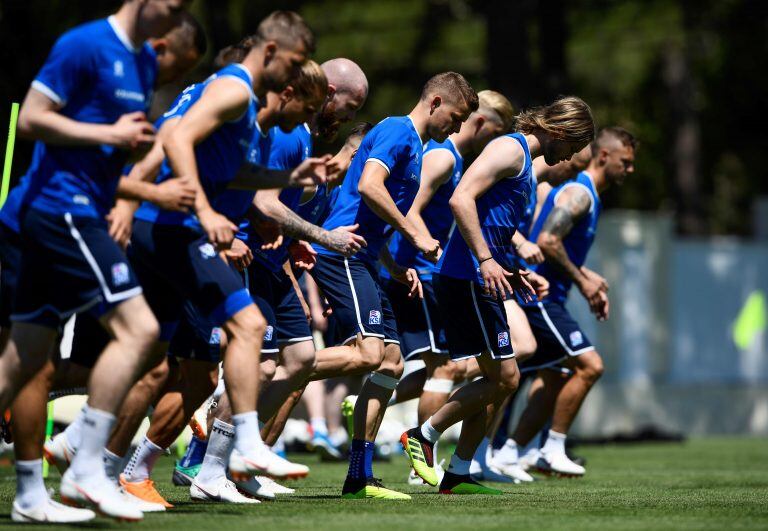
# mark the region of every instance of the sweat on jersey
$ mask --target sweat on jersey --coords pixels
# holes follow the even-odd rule
[[[358,188],[365,165],[370,162],[379,164],[386,169],[389,175],[385,182],[385,186],[400,212],[405,215],[413,202],[419,187],[423,145],[410,116],[387,117],[377,124],[364,138],[347,172],[344,182],[339,189],[337,197],[322,228],[330,231],[339,227],[359,224],[358,234],[364,237],[368,244],[354,256],[370,262],[375,262],[388,237],[387,230],[388,224],[372,211],[363,200],[359,193]],[[341,256],[316,244],[312,245],[319,254]]]

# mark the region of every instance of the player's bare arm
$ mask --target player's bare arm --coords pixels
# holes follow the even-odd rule
[[[384,246],[380,252],[379,259],[382,264],[395,280],[409,287],[408,297],[416,297],[423,298],[423,289],[417,273],[414,268],[406,268],[398,264],[391,255],[388,247]]]
[[[539,264],[544,261],[544,257],[538,245],[534,242],[529,241],[522,233],[516,232],[512,238],[512,243],[515,250],[518,255],[529,264]]]
[[[337,170],[336,164],[332,162],[330,154],[319,157],[311,157],[304,160],[295,168],[291,170],[276,170],[248,163],[244,164],[229,186],[231,188],[250,190],[259,190],[292,187],[304,187],[324,183],[328,176],[334,174]]]
[[[439,188],[449,180],[454,167],[455,161],[450,152],[441,149],[428,151],[423,158],[419,189],[411,207],[405,216],[424,237],[432,237],[422,216],[423,211],[432,199]]]

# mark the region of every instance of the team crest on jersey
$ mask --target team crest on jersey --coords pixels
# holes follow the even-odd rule
[[[125,73],[124,72],[124,65],[122,61],[120,60],[116,60],[113,65],[113,72],[115,77],[120,77],[120,78],[124,77]]]
[[[505,332],[498,333],[498,346],[501,347],[506,347],[510,345],[509,333],[505,331]]]
[[[271,341],[273,337],[274,330],[273,326],[267,326],[264,336],[264,341]]]
[[[583,334],[579,331],[575,331],[570,334],[570,342],[572,347],[576,347],[584,343]]]
[[[377,310],[371,310],[369,313],[369,317],[368,321],[369,325],[377,325],[381,324],[381,312]]]
[[[112,265],[111,271],[113,283],[114,286],[120,286],[126,284],[130,281],[130,274],[128,266],[125,262],[121,262]]]
[[[208,259],[216,257],[216,251],[214,247],[211,243],[206,243],[199,246],[199,250],[201,254],[204,259]]]
[[[214,327],[211,331],[211,334],[209,340],[209,345],[220,345],[221,343],[222,329],[218,327]]]

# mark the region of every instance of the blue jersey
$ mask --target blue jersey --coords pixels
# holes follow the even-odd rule
[[[307,124],[303,124],[286,133],[278,127],[274,127],[270,130],[271,144],[267,159],[266,167],[277,170],[285,170],[294,168],[311,155],[312,151],[312,137]],[[274,272],[281,270],[284,263],[288,258],[288,246],[292,240],[286,237],[278,249],[267,251],[261,249],[263,241],[246,223],[240,228],[255,257]],[[294,212],[298,208],[304,188],[287,188],[282,190],[279,196],[280,201],[288,208]]]
[[[498,181],[483,195],[477,201],[477,208],[482,234],[494,259],[504,268],[510,270],[516,266],[510,259],[511,240],[529,201],[532,179],[532,162],[527,142],[521,133],[505,135],[519,142],[524,152],[524,166],[517,175],[504,178]],[[437,266],[439,273],[450,277],[481,282],[478,263],[460,232],[456,230],[452,234]]]
[[[549,214],[553,210],[560,192],[569,187],[581,187],[588,193],[591,199],[591,206],[589,212],[576,223],[562,242],[570,260],[578,267],[584,265],[589,250],[594,240],[598,221],[601,210],[601,202],[589,172],[583,171],[578,174],[575,180],[567,182],[550,191],[542,207],[541,211],[531,232],[531,239],[535,241],[538,237]],[[547,299],[564,304],[573,281],[568,277],[556,266],[546,261],[530,268],[546,278],[550,283],[550,291]]]
[[[0,221],[15,233],[20,233],[20,219],[22,203],[29,187],[30,181],[29,175],[24,175],[17,184],[10,192],[7,197],[5,202],[0,210]]]
[[[216,201],[224,192],[242,165],[246,162],[256,127],[256,119],[258,108],[258,101],[252,89],[252,80],[250,72],[240,64],[234,63],[223,68],[203,82],[187,88],[176,101],[174,106],[164,115],[164,120],[178,116],[182,116],[198,101],[209,84],[215,80],[226,77],[237,80],[248,90],[250,97],[248,107],[240,117],[235,120],[225,123],[194,148],[200,183],[210,203],[226,210],[228,206]],[[195,214],[166,211],[151,203],[145,201],[136,212],[135,218],[154,223],[186,226],[197,230],[201,229]],[[156,183],[160,183],[175,177],[167,159],[163,161]],[[239,207],[243,200],[238,195],[235,207]]]
[[[538,182],[535,174],[532,170],[531,175],[531,191],[528,202],[517,226],[517,231],[519,232],[528,239],[529,237],[537,204],[537,190]]]
[[[366,239],[367,245],[355,257],[373,262],[377,260],[380,251],[388,237],[388,224],[374,213],[361,198],[358,188],[363,169],[368,162],[376,162],[388,170],[389,176],[385,182],[386,188],[401,213],[406,214],[412,203],[418,190],[420,179],[423,144],[409,116],[386,118],[374,127],[364,138],[347,172],[344,182],[341,186],[337,198],[323,227],[327,230],[332,230],[338,227],[359,224],[358,233]],[[315,249],[321,254],[332,255],[338,254],[316,245]]]
[[[146,112],[149,107],[157,74],[156,54],[147,43],[136,49],[112,16],[76,27],[60,37],[32,84],[32,88],[40,92],[60,106],[59,113],[75,121],[98,124],[113,124],[124,114],[138,111]],[[27,173],[28,187],[20,202],[45,212],[57,215],[68,213],[77,216],[103,219],[112,206],[118,181],[129,152],[107,145],[99,145],[78,147],[53,145],[36,141],[32,161]]]
[[[454,162],[449,179],[439,187],[421,214],[432,237],[438,240],[443,249],[447,242],[454,223],[453,215],[449,206],[449,201],[463,173],[463,159],[451,140],[447,140],[441,143],[431,140],[427,144],[422,155],[426,157],[430,152],[440,150],[447,151],[453,156]],[[429,261],[399,232],[395,232],[390,240],[389,249],[396,263],[403,267],[414,268],[421,273],[421,278],[430,279],[432,274],[436,269],[436,265]],[[382,275],[388,277],[387,269],[382,269]]]

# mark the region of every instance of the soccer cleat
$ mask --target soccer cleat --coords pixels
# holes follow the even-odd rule
[[[552,475],[562,477],[582,477],[585,473],[585,468],[573,462],[564,453],[542,453],[536,464],[536,469],[546,475]]]
[[[244,482],[236,482],[235,484],[238,490],[247,496],[268,500],[275,500],[275,492],[271,490],[267,484],[263,481],[254,477]]]
[[[144,513],[153,512],[164,512],[166,509],[165,505],[159,503],[155,503],[144,500],[128,492],[123,488],[121,486],[120,490],[124,500],[129,504],[130,504]]]
[[[438,485],[438,478],[434,466],[433,453],[434,445],[423,438],[420,431],[419,426],[403,433],[401,436],[400,441],[414,471],[420,477],[429,485],[434,486]]]
[[[138,482],[131,482],[125,479],[125,475],[121,474],[119,479],[119,483],[125,492],[143,501],[153,504],[161,505],[165,508],[171,508],[174,506],[168,502],[163,497],[157,490],[154,485],[154,481],[148,479]]]
[[[355,479],[347,477],[343,486],[342,495],[342,499],[376,499],[399,500],[410,500],[412,496],[386,488],[378,478]]]
[[[529,474],[517,463],[494,463],[489,469],[496,471],[505,476],[513,479],[515,484],[522,483],[533,482],[534,478]],[[492,481],[496,481],[494,480],[486,477],[486,480]]]
[[[194,501],[211,502],[217,502],[241,504],[254,504],[261,503],[257,500],[246,496],[239,491],[233,482],[225,477],[220,477],[215,484],[207,485],[203,485],[195,480],[190,487],[190,496]]]
[[[234,481],[247,481],[251,477],[260,473],[279,479],[297,479],[306,477],[309,473],[309,468],[304,465],[293,463],[271,452],[265,445],[261,445],[250,454],[246,456],[235,449],[231,453],[229,461],[229,469]]]
[[[106,516],[125,521],[140,521],[143,517],[143,512],[134,505],[126,500],[123,494],[115,484],[111,483],[103,472],[100,476],[95,474],[83,480],[75,477],[70,468],[62,477],[60,492],[62,502],[71,506],[92,506],[100,513]]]
[[[528,451],[519,457],[518,462],[520,466],[524,471],[528,471],[536,468],[536,464],[541,454],[540,450],[537,448],[533,448]]]
[[[409,473],[408,484],[414,486],[421,486],[428,485],[422,478],[417,475],[412,468]],[[435,470],[438,480],[438,481],[442,481],[443,476],[444,478],[445,471],[443,467],[444,459],[439,463],[435,464]]]
[[[341,402],[341,411],[342,415],[345,419],[347,424],[347,432],[350,437],[354,432],[354,422],[353,418],[354,414],[354,410],[356,403],[357,399],[357,395],[349,395]]]
[[[332,443],[327,434],[321,433],[314,433],[309,443],[309,448],[319,454],[322,460],[327,460],[338,461],[342,459],[342,454]]]
[[[47,498],[45,502],[29,509],[23,509],[14,501],[11,513],[11,521],[19,523],[78,523],[90,521],[96,516],[92,510],[69,507]]]
[[[439,489],[440,494],[461,494],[502,495],[503,491],[484,486],[476,482],[468,475],[458,475],[447,471],[444,476]]]
[[[278,483],[271,478],[264,476],[255,476],[255,479],[261,483],[275,494],[291,494],[295,493],[295,489],[284,486]]]
[[[43,449],[44,456],[47,462],[55,466],[62,475],[66,471],[75,455],[75,451],[70,446],[65,432],[61,432],[54,437],[45,442]]]
[[[192,482],[199,472],[202,465],[202,463],[197,464],[187,467],[181,466],[178,461],[176,461],[172,477],[172,483],[176,486],[190,486]]]
[[[196,417],[200,410],[197,410],[191,418],[188,424],[194,436],[203,441],[207,440],[207,424],[204,416],[202,420]]]

